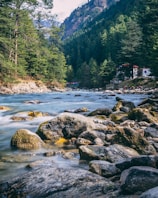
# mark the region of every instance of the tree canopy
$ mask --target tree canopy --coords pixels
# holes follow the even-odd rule
[[[52,27],[44,30],[42,26],[37,28],[35,25],[35,20],[31,17],[31,12],[35,10],[38,6],[39,1],[35,0],[6,0],[0,2],[0,82],[7,82],[15,80],[18,78],[30,78],[39,79],[45,81],[54,81],[63,82],[65,81],[66,67],[66,61],[63,53],[61,49],[62,42],[60,38],[61,30],[55,26],[52,25]],[[51,8],[53,5],[53,0],[43,0],[43,5],[46,5],[47,8]],[[42,23],[42,21],[39,22]]]
[[[89,87],[105,86],[114,76],[119,65],[126,63],[130,65],[137,65],[141,68],[146,67],[150,68],[154,75],[158,76],[158,71],[157,67],[158,63],[158,28],[157,24],[158,20],[158,0],[120,0],[117,4],[112,6],[103,12],[92,21],[83,29],[77,32],[70,38],[66,39],[64,45],[65,54],[69,65],[72,65],[74,75],[74,79],[82,82],[81,85],[85,85],[82,81],[82,79],[86,79]]]

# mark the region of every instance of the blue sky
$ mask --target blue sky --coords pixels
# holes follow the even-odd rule
[[[81,6],[83,4],[88,2],[88,0],[53,0],[53,5],[54,3],[53,11],[52,9],[53,14],[57,14],[58,15],[57,19],[61,22],[63,22],[64,19],[69,16],[72,11],[79,6]]]

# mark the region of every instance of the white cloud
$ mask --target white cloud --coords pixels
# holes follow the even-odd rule
[[[52,12],[54,13],[52,14],[57,14],[58,17],[57,18],[61,23],[65,18],[69,16],[74,9],[82,5],[83,4],[88,2],[88,0],[54,0],[53,2],[54,6]]]

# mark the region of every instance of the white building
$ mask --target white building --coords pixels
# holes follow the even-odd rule
[[[151,72],[150,68],[143,68],[142,71],[142,77],[149,77],[151,73]]]
[[[133,65],[133,79],[134,79],[138,77],[139,67],[137,65]]]

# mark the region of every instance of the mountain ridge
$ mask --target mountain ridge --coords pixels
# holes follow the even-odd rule
[[[70,16],[66,18],[62,24],[62,25],[64,28],[64,34],[63,39],[64,39],[71,36],[74,33],[79,30],[83,28],[91,21],[97,16],[104,10],[109,8],[112,5],[119,1],[120,0],[90,0],[92,1],[87,1],[89,2],[85,4],[80,7],[76,8],[70,15]]]

